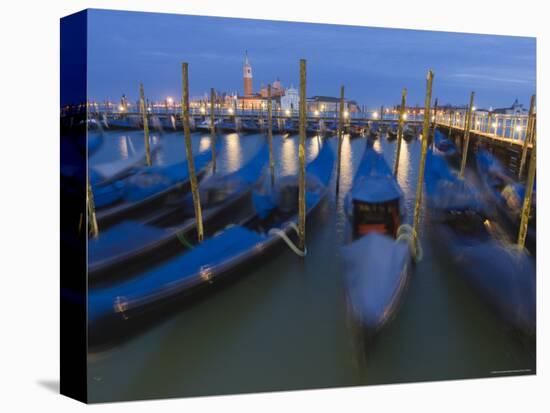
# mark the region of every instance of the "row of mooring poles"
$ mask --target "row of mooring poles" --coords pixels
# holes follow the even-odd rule
[[[469,146],[469,142],[471,123],[473,111],[474,100],[475,92],[471,91],[469,104],[465,118],[464,122],[465,122],[463,143],[462,150],[462,156],[460,169],[459,174],[460,179],[463,179],[464,177],[465,170],[468,152]]]
[[[404,127],[406,106],[407,90],[405,87],[402,91],[401,104],[399,114],[398,128],[398,132],[395,156],[393,172],[395,177],[397,175],[401,148],[402,144]]]
[[[306,128],[306,59],[300,59],[300,86],[299,117],[299,132],[300,136],[299,147],[299,217],[298,233],[299,237],[299,247],[301,251],[305,252],[305,215],[306,211],[305,190],[305,150]]]
[[[342,144],[345,126],[344,125],[344,86],[342,85],[340,89],[340,96],[339,115],[339,119],[337,133],[338,144],[337,155],[337,166],[336,187],[336,193],[339,194],[340,171],[341,167],[341,160]]]
[[[534,132],[536,128],[535,127],[535,112],[536,96],[532,95],[531,99],[527,125],[524,141],[522,149],[522,153],[518,173],[518,178],[521,179],[523,174],[523,170],[525,166],[526,157],[529,144],[533,141]]]
[[[197,237],[198,242],[202,242],[204,237],[201,205],[200,200],[192,150],[192,146],[189,116],[189,95],[188,72],[188,63],[182,63],[182,75],[183,89],[182,110],[182,114],[184,130],[185,145],[190,182],[195,215],[196,219]]]
[[[421,156],[417,181],[415,205],[412,231],[414,243],[414,256],[417,257],[418,249],[418,233],[420,218],[420,214],[422,199],[424,175],[425,171],[425,165],[426,161],[431,120],[429,114],[432,112],[430,111],[432,92],[432,85],[434,76],[432,70],[429,70],[427,75],[425,103],[423,124]]]

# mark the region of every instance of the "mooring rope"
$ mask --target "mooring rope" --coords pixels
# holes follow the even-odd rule
[[[411,225],[407,224],[402,224],[397,231],[397,241],[405,241],[409,244],[409,249],[415,261],[418,262],[422,260],[423,256],[423,250],[421,245],[414,235],[413,229]]]
[[[185,236],[183,232],[177,232],[176,235],[181,244],[186,247],[190,249],[191,249],[194,247],[185,237]]]
[[[304,251],[300,250],[292,241],[286,234],[284,230],[277,228],[271,228],[268,232],[269,235],[276,235],[280,237],[294,253],[301,257],[305,257],[307,254],[307,248],[304,249]],[[298,235],[299,231],[297,224],[291,221],[287,226],[293,229]]]

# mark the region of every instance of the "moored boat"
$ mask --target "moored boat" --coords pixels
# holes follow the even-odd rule
[[[298,204],[297,176],[278,179],[274,188],[267,181],[263,192],[255,192],[251,204],[254,212],[250,219],[237,225],[233,225],[207,239],[184,254],[178,255],[142,273],[137,277],[109,287],[90,290],[88,302],[88,333],[91,346],[100,346],[120,335],[126,336],[130,330],[144,326],[142,320],[165,312],[173,306],[181,308],[186,298],[214,284],[233,279],[233,275],[244,273],[247,269],[272,255],[287,243],[292,247],[297,237],[296,225]],[[306,211],[309,218],[320,205],[326,194],[334,162],[334,156],[329,145],[324,145],[319,154],[306,168]]]
[[[433,149],[435,154],[437,154],[445,158],[447,161],[455,166],[458,166],[459,157],[459,153],[456,144],[437,129],[434,134]]]
[[[450,170],[445,160],[429,151],[427,156],[425,177],[427,198],[437,242],[446,246],[442,249],[460,273],[461,277],[484,299],[509,326],[530,336],[535,335],[536,321],[536,275],[533,257],[526,251],[521,250],[495,237],[496,223],[492,222],[480,194],[468,183],[457,178]]]
[[[342,248],[345,267],[346,293],[349,307],[353,318],[365,332],[367,337],[371,338],[383,328],[396,314],[410,275],[412,263],[409,251],[409,241],[401,238],[405,227],[401,227],[404,209],[402,192],[383,156],[368,145],[357,172],[352,189],[347,199],[347,205],[351,219],[351,242]]]
[[[484,192],[491,204],[502,219],[506,227],[513,237],[517,237],[521,219],[521,212],[525,194],[525,185],[519,182],[507,171],[499,160],[492,154],[486,150],[481,149],[476,152],[477,171],[480,179],[483,186]],[[531,254],[536,255],[536,193],[534,190],[526,239],[526,245]]]
[[[196,242],[196,225],[191,194],[181,194],[166,201],[143,220],[126,220],[100,233],[98,237],[88,240],[88,279],[90,284],[128,277],[137,270],[141,270],[189,247]],[[203,223],[207,236],[212,235],[229,224],[236,221],[249,202],[253,185],[259,178],[268,158],[267,146],[263,144],[260,149],[242,168],[228,175],[212,175],[201,182],[200,189]]]
[[[106,184],[96,185],[93,188],[96,205],[96,215],[100,228],[105,229],[125,219],[137,218],[146,211],[153,209],[164,202],[165,198],[174,194],[187,192],[190,187],[187,160],[169,165],[163,165],[143,166],[133,170],[132,173],[118,180],[110,181]],[[194,161],[198,179],[203,177],[211,160],[211,151],[205,151],[194,157]]]

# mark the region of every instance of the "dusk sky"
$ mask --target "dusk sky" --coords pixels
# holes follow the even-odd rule
[[[137,99],[140,81],[144,83],[146,96],[153,100],[162,100],[169,96],[179,100],[181,96],[181,62],[189,62],[191,97],[203,95],[213,86],[216,90],[243,93],[242,66],[246,49],[252,66],[255,90],[279,77],[284,87],[299,85],[299,58],[307,59],[307,95],[338,96],[340,84],[346,86],[346,97],[370,107],[396,104],[400,101],[401,89],[407,86],[409,93],[408,104],[423,104],[426,72],[430,67],[435,73],[433,97],[438,97],[440,103],[466,104],[470,90],[476,91],[476,107],[509,107],[516,97],[526,106],[536,88],[536,38],[389,29],[349,26],[206,17],[150,13],[90,10],[88,24],[88,98],[100,101],[107,98],[118,101],[124,92],[133,102]]]

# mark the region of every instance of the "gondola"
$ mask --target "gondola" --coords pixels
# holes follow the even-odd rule
[[[392,141],[396,139],[397,137],[398,132],[397,128],[391,127],[387,129],[387,139],[388,141]]]
[[[114,117],[108,121],[108,129],[120,129],[131,130],[140,129],[143,127],[143,123],[141,117],[137,115],[122,115],[124,116]]]
[[[437,243],[444,245],[443,252],[459,271],[461,276],[501,317],[509,326],[530,336],[535,335],[536,317],[536,278],[534,262],[531,256],[525,250],[521,251],[494,236],[496,223],[492,222],[480,194],[468,183],[457,178],[450,170],[446,161],[429,150],[427,155],[425,179],[427,199]]]
[[[378,139],[380,131],[379,132],[379,127],[378,123],[371,122],[371,124],[369,125],[367,137],[371,140],[375,140]]]
[[[518,234],[525,191],[525,185],[519,182],[509,173],[505,169],[501,162],[492,154],[486,150],[480,149],[476,154],[477,171],[485,193],[491,204],[502,218],[508,230],[515,238]],[[531,254],[536,255],[536,203],[532,202],[526,241],[526,245]],[[536,200],[535,195],[532,200]]]
[[[145,165],[146,157],[146,153],[145,148],[137,151],[132,155],[125,159],[121,159],[116,161],[89,166],[89,176],[90,182],[94,188],[98,187],[106,186],[116,181],[127,177],[134,173],[140,168]],[[161,145],[159,144],[153,144],[150,149],[152,156],[160,149]],[[102,205],[102,201],[95,199],[96,204]]]
[[[290,135],[299,133],[299,129],[298,124],[296,121],[291,120],[287,119],[289,120],[285,120],[284,125],[284,129],[286,133],[290,134]]]
[[[264,191],[255,192],[251,204],[254,212],[250,219],[229,227],[186,252],[170,259],[130,280],[109,287],[89,290],[88,303],[88,335],[90,346],[108,345],[108,341],[121,334],[126,335],[130,331],[143,325],[142,321],[163,313],[173,306],[181,308],[186,299],[214,284],[234,279],[233,275],[239,275],[283,248],[287,241],[291,246],[297,239],[296,229],[298,199],[297,176],[290,176],[285,178],[279,178],[272,189],[271,182],[264,182]],[[316,159],[306,166],[306,213],[309,218],[318,207],[326,194],[334,163],[334,155],[329,145],[324,145]]]
[[[416,132],[408,125],[404,127],[403,134],[403,139],[408,142],[412,141],[416,136]]]
[[[103,230],[125,219],[130,219],[138,217],[146,211],[161,205],[166,197],[181,193],[186,193],[190,187],[187,160],[169,165],[141,167],[125,178],[114,181],[107,184],[94,186],[94,200],[96,204],[96,215],[99,227]],[[198,179],[202,178],[206,172],[211,161],[211,151],[205,151],[194,157],[194,161]]]
[[[364,132],[364,128],[362,125],[358,124],[350,124],[349,129],[349,133],[351,137],[358,137],[363,136]]]
[[[171,130],[173,131],[177,130],[177,122],[175,114],[170,115],[166,114],[164,115],[155,115],[151,117],[150,124],[150,128],[161,131],[167,130]]]
[[[237,132],[237,123],[233,120],[228,119],[224,119],[218,124],[218,129],[223,132],[228,132],[232,133]]]
[[[201,122],[196,125],[196,130],[198,130],[204,132],[211,132],[211,123],[210,118],[207,119]],[[219,125],[221,121],[219,119],[215,119],[217,120],[214,120],[214,128],[218,128]]]
[[[348,214],[351,218],[350,243],[343,247],[347,301],[352,317],[364,331],[366,338],[371,339],[394,317],[398,309],[410,275],[412,264],[409,248],[409,240],[401,239],[402,230],[406,227],[400,227],[404,214],[403,194],[384,157],[367,144],[367,148],[359,166],[352,188],[346,200]]]
[[[262,130],[261,129],[257,121],[253,119],[243,119],[241,122],[240,129],[242,132],[253,133],[258,133]]]
[[[307,122],[306,127],[306,135],[309,136],[313,136],[320,135],[322,132],[319,122],[315,121],[313,122]]]
[[[443,157],[451,164],[454,166],[458,166],[459,156],[459,152],[457,147],[455,143],[438,130],[436,130],[434,134],[433,149],[434,153]]]
[[[148,265],[152,265],[178,252],[196,241],[196,222],[194,215],[192,196],[188,193],[165,201],[163,205],[142,221],[126,220],[100,233],[99,237],[88,240],[88,278],[90,285],[130,276],[139,267],[140,271]],[[245,211],[250,200],[252,187],[259,178],[268,158],[267,145],[262,145],[259,151],[240,169],[228,175],[212,175],[201,182],[199,189],[202,209],[203,224],[207,236],[219,231],[239,217],[240,211]]]

